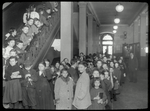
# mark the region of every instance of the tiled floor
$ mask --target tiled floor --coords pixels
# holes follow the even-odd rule
[[[126,82],[121,88],[121,94],[117,96],[117,101],[113,101],[113,109],[143,109],[148,108],[148,71],[138,71],[137,76],[137,81],[138,79],[137,83],[133,83],[129,82],[128,78],[127,77]]]

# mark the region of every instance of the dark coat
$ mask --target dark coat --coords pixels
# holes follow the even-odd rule
[[[20,78],[13,78],[13,79],[9,76],[11,76],[13,72],[19,71],[19,74],[17,75],[21,75],[23,78],[23,73],[19,66],[17,65],[13,66],[9,65],[6,70],[5,73],[5,77],[7,81],[5,88],[4,96],[3,99],[3,103],[14,103],[22,100],[22,91],[21,87],[20,80],[23,80]]]
[[[75,69],[72,67],[71,66],[68,70],[69,73],[74,82],[76,83],[79,77],[78,73],[77,73],[76,69]]]
[[[128,69],[134,71],[136,67],[137,69],[138,67],[138,62],[136,57],[134,55],[133,59],[130,58],[128,62]]]
[[[121,74],[121,70],[118,68],[114,68],[114,71],[113,76],[116,76],[120,84]]]
[[[52,89],[51,91],[50,85],[48,81],[50,78],[50,76],[48,72],[46,71],[40,76],[38,71],[38,79],[36,83],[37,100],[37,109],[54,109],[53,94]]]
[[[26,87],[35,88],[36,87],[37,75],[36,71],[34,69],[30,69],[29,71],[25,69],[23,69],[23,73],[24,79],[22,82],[22,87]],[[27,74],[31,74],[31,77],[30,77],[33,81],[30,83],[28,80],[28,78],[25,78],[26,73]]]

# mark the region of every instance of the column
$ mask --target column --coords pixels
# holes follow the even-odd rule
[[[141,69],[144,69],[145,68],[148,61],[146,61],[146,55],[145,51],[146,43],[146,14],[141,14],[140,19],[140,45],[141,49],[140,50],[140,54],[141,58],[140,59],[141,63],[140,61]]]
[[[72,21],[73,7],[72,2],[61,2],[61,18],[60,16],[61,22],[60,21],[61,25],[60,23],[61,26],[60,27],[61,31],[60,29],[61,43],[61,62],[64,58],[68,58],[69,60],[70,61],[73,57],[73,28]]]
[[[92,51],[93,46],[92,48],[93,42],[93,16],[94,15],[90,14],[88,16],[88,54],[92,53],[90,54],[94,53]]]
[[[133,41],[134,39],[133,43],[138,43],[139,42],[138,29],[138,21],[134,21],[133,26],[133,35],[134,33],[133,37]]]
[[[93,21],[93,43],[92,47],[93,45],[92,51],[93,49],[93,53],[96,53],[97,48],[96,43],[96,23],[97,22]]]
[[[88,3],[83,2],[79,2],[79,53],[82,52],[85,54],[86,54],[86,40],[87,42],[86,37],[86,4]]]
[[[97,24],[96,27],[96,39],[97,51],[95,52],[100,52],[100,51],[99,38],[99,28]]]

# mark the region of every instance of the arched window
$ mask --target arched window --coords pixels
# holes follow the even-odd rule
[[[107,53],[112,55],[113,53],[113,35],[108,33],[104,33],[106,34],[101,35],[101,41],[103,52],[104,54],[106,50],[109,52]]]

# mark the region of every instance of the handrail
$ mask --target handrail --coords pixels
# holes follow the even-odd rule
[[[51,46],[57,34],[60,29],[60,20],[59,20],[54,28],[54,30],[52,30],[51,34],[50,34],[48,39],[46,41],[44,45],[41,49],[34,61],[32,65],[33,65],[34,68],[38,65],[36,64],[43,60]],[[44,56],[41,56],[42,55]]]

